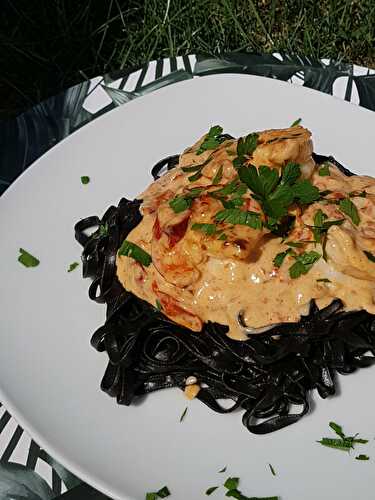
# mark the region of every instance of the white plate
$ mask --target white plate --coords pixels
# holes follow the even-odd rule
[[[214,124],[222,124],[225,131],[237,135],[266,128],[287,126],[300,116],[304,125],[313,131],[316,152],[331,154],[354,171],[374,175],[373,157],[375,114],[317,92],[268,79],[250,76],[220,75],[186,81],[138,99],[88,125],[55,147],[23,174],[0,199],[1,275],[0,398],[36,441],[81,478],[111,496],[120,499],[142,499],[146,493],[167,484],[177,500],[205,498],[205,489],[224,481],[227,474],[240,476],[242,491],[251,496],[279,495],[284,500],[298,500],[372,498],[375,485],[373,471],[375,456],[375,403],[372,397],[375,369],[369,368],[340,380],[341,394],[328,400],[316,399],[312,413],[297,424],[267,436],[253,436],[241,425],[241,414],[217,415],[194,400],[182,424],[178,420],[187,403],[179,390],[167,390],[149,396],[143,404],[122,408],[98,389],[107,361],[105,355],[96,353],[89,345],[90,334],[104,321],[104,308],[90,302],[87,296],[89,281],[81,279],[80,272],[67,273],[68,263],[79,259],[80,249],[73,236],[73,225],[80,218],[93,214],[100,214],[123,195],[134,196],[151,181],[150,168],[159,159],[182,150]],[[329,433],[329,420],[340,422],[348,433],[361,432],[371,443],[357,451],[371,455],[372,462],[360,462],[347,454],[321,447],[314,441]],[[40,267],[27,269],[17,262],[19,246],[40,257]],[[92,181],[84,187],[80,181],[80,175],[89,175]],[[277,477],[271,475],[268,463],[276,467]],[[229,467],[226,475],[217,473],[224,465]],[[223,493],[216,492],[212,498],[223,498]]]

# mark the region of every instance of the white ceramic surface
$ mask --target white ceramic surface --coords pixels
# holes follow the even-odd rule
[[[0,399],[37,442],[81,478],[114,498],[130,500],[143,498],[146,493],[167,484],[176,500],[204,499],[207,487],[221,484],[227,475],[240,476],[242,491],[250,496],[280,495],[281,500],[298,500],[372,498],[375,487],[374,465],[375,455],[375,405],[372,387],[375,382],[375,369],[365,369],[352,376],[340,377],[340,394],[326,401],[314,396],[314,410],[297,424],[267,436],[253,436],[241,425],[241,412],[230,415],[217,415],[196,401],[189,403],[189,411],[181,424],[178,419],[187,404],[179,390],[168,390],[150,395],[144,403],[129,408],[119,406],[98,389],[106,364],[106,356],[95,352],[89,345],[90,334],[104,321],[104,308],[93,303],[87,297],[88,280],[82,280],[79,270],[67,274],[68,263],[79,259],[81,249],[74,239],[73,226],[78,219],[93,214],[101,214],[124,195],[132,198],[151,181],[150,167],[161,158],[180,151],[215,124],[221,124],[226,132],[238,135],[265,128],[287,126],[300,116],[304,125],[312,130],[316,152],[332,155],[356,172],[374,174],[375,114],[314,91],[273,80],[245,75],[220,75],[186,81],[138,99],[88,125],[55,147],[24,173],[0,199],[0,244],[1,266],[0,297]],[[348,434],[358,432],[371,440],[357,451],[371,456],[370,462],[355,461],[355,456],[322,447],[314,441],[330,434],[328,423],[331,419],[341,423]],[[40,267],[27,269],[17,262],[19,246],[40,258]],[[80,175],[89,175],[92,181],[83,187]],[[271,476],[268,463],[274,466],[278,476]],[[225,475],[216,473],[225,465],[229,466]],[[212,498],[223,498],[225,493],[217,491]]]

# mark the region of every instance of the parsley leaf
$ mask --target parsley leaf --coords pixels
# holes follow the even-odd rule
[[[122,244],[118,251],[118,255],[131,257],[138,262],[147,267],[151,264],[152,260],[151,256],[139,246],[125,239]]]
[[[319,172],[319,176],[328,176],[330,175],[330,171],[329,166],[328,164],[323,164],[319,169],[318,174]]]
[[[165,498],[171,495],[171,494],[167,486],[162,487],[159,491],[155,492],[146,493],[146,500],[156,500],[160,498]]]
[[[336,434],[343,439],[346,437],[343,431],[341,426],[334,422],[330,422],[329,425],[330,428],[333,429]]]
[[[223,130],[222,126],[215,125],[217,126],[212,126],[203,141],[196,153],[197,155],[201,154],[205,151],[213,149],[216,149],[221,143],[225,139],[221,139],[219,136],[222,134]]]
[[[288,162],[286,166],[284,168],[282,172],[281,183],[283,184],[287,184],[291,185],[295,183],[299,177],[300,177],[301,173],[300,165],[296,163],[292,162]]]
[[[260,218],[260,214],[256,212],[248,211],[243,211],[237,208],[228,208],[230,209],[225,209],[219,212],[215,215],[215,220],[219,222],[225,222],[230,224],[234,224],[245,225],[250,227],[254,229],[262,229],[262,222]]]
[[[67,272],[71,272],[79,266],[79,263],[78,262],[74,262],[70,264],[68,269]]]
[[[160,301],[158,300],[160,299],[156,299],[155,306],[158,311],[161,311],[162,309],[162,305]]]
[[[206,490],[205,494],[209,496],[210,495],[217,489],[219,488],[216,486],[212,487],[211,487]]]
[[[257,145],[258,138],[258,134],[252,133],[244,137],[239,138],[237,142],[237,157],[232,161],[234,169],[239,169],[245,163],[246,159],[250,157],[256,149]]]
[[[291,187],[285,184],[281,185],[278,185],[276,189],[263,202],[263,208],[266,214],[271,217],[277,220],[284,216],[288,214],[288,207],[292,204],[294,199],[294,195],[293,191]]]
[[[169,205],[176,214],[182,212],[190,207],[194,198],[198,197],[203,191],[203,188],[193,188],[187,193],[183,195],[179,195],[169,201]]]
[[[322,255],[314,251],[305,252],[295,257],[296,261],[289,269],[289,274],[292,279],[295,279],[306,273],[312,268],[313,264],[319,260]]]
[[[169,201],[169,205],[173,210],[175,213],[179,213],[184,211],[190,207],[192,203],[192,199],[190,198],[186,198],[182,196],[176,196],[176,197]]]
[[[329,425],[334,432],[340,437],[340,439],[334,438],[323,438],[318,442],[324,446],[340,450],[349,452],[353,447],[354,449],[354,444],[364,444],[368,443],[368,440],[360,438],[356,438],[356,436],[346,436],[343,431],[341,426],[334,422],[330,422]]]
[[[286,251],[278,253],[273,260],[274,265],[279,268],[281,266],[287,255],[292,253],[293,252],[291,248],[288,248]]]
[[[218,238],[218,240],[223,240],[223,241],[227,240],[227,235],[224,233],[222,233]]]
[[[221,165],[215,175],[212,181],[212,184],[215,185],[219,184],[222,178],[223,172],[223,166]]]
[[[258,169],[252,165],[249,167],[242,166],[239,170],[239,176],[242,181],[250,188],[253,193],[262,199],[267,198],[275,188],[278,182],[279,177],[277,169],[274,169],[266,166],[262,166]]]
[[[294,127],[299,125],[301,123],[302,119],[303,118],[299,118],[297,119],[292,123],[290,127]]]
[[[186,407],[181,415],[179,422],[180,420],[180,424],[184,419],[188,410],[188,407]]]
[[[356,207],[354,203],[348,198],[340,200],[339,205],[340,210],[346,215],[350,217],[354,225],[359,225],[360,221],[360,218]]]
[[[375,257],[372,253],[368,251],[364,251],[364,252],[366,256],[370,261],[375,263]]]
[[[107,235],[109,230],[108,224],[107,222],[104,224],[99,225],[99,236],[103,237]]]
[[[360,460],[367,461],[369,460],[369,457],[366,455],[362,454],[359,455],[355,457],[356,460]]]
[[[198,230],[210,236],[214,235],[216,233],[217,229],[215,224],[201,223],[194,223],[191,228],[193,230]]]
[[[189,182],[194,182],[200,178],[201,178],[203,174],[202,173],[200,169],[199,171],[192,175],[188,177]]]
[[[84,185],[88,184],[90,181],[90,177],[88,176],[81,176],[81,183]]]
[[[22,248],[19,249],[20,254],[18,258],[18,261],[26,267],[35,267],[39,265],[40,261],[35,257]]]
[[[228,477],[224,484],[225,489],[232,490],[237,488],[239,484],[239,478],[237,477]]]
[[[321,278],[316,280],[317,282],[332,283],[330,282],[332,281],[327,278]]]
[[[293,187],[294,195],[302,204],[308,204],[319,199],[320,196],[319,189],[315,186],[309,181],[305,179],[301,181],[296,182]]]
[[[167,486],[162,487],[157,493],[158,497],[161,498],[165,498],[171,495],[171,494]]]

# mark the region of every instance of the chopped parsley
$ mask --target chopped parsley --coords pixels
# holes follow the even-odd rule
[[[349,216],[352,221],[354,225],[359,225],[360,221],[360,217],[359,216],[358,211],[355,205],[349,198],[345,198],[345,199],[340,200],[339,205],[340,210],[346,215]]]
[[[39,265],[40,261],[35,257],[25,250],[21,248],[19,250],[20,254],[18,258],[18,261],[26,267],[35,267]]]
[[[277,475],[274,468],[271,464],[268,464],[271,472],[273,476],[276,476]]]
[[[215,220],[218,222],[225,222],[230,224],[234,224],[245,225],[254,229],[262,229],[262,222],[259,213],[250,211],[243,211],[237,208],[229,208],[218,212],[215,216]]]
[[[324,437],[320,441],[316,441],[326,447],[337,449],[337,450],[349,452],[351,448],[354,449],[354,444],[367,444],[369,440],[355,437],[358,435],[352,436],[346,436],[342,429],[342,427],[334,422],[330,422],[329,425],[332,430],[339,436],[339,439],[335,438],[328,438]]]
[[[160,301],[158,300],[160,299],[156,299],[155,306],[158,311],[161,311],[162,309],[162,305]]]
[[[90,181],[90,177],[88,176],[81,176],[81,183],[84,185],[88,184]]]
[[[277,254],[273,260],[274,265],[279,268],[281,266],[285,259],[288,254],[293,254],[293,252],[291,248],[289,248],[285,251],[281,252]]]
[[[127,240],[124,240],[121,246],[118,251],[118,255],[131,257],[138,262],[147,267],[151,264],[152,260],[151,256],[139,246]]]
[[[249,133],[246,137],[242,137],[238,139],[237,144],[237,157],[233,161],[233,166],[237,169],[241,167],[245,162],[254,152],[257,146],[258,134],[254,133]]]
[[[70,264],[68,269],[67,272],[71,272],[76,269],[79,265],[79,263],[78,262],[74,262]]]
[[[250,497],[243,495],[241,491],[239,490],[238,489],[239,482],[239,478],[234,477],[232,478],[230,477],[225,481],[224,486],[228,491],[226,493],[226,497],[231,497],[240,500],[278,500],[279,497],[275,496],[269,497]]]
[[[369,456],[362,454],[359,455],[355,457],[356,460],[367,461],[369,460]]]
[[[328,164],[323,164],[319,169],[318,174],[319,172],[319,176],[328,176],[330,175],[330,171],[329,166]]]
[[[314,215],[314,225],[312,228],[314,236],[315,242],[319,243],[323,241],[327,233],[329,228],[334,225],[341,225],[344,221],[344,219],[333,220],[329,221],[327,219],[327,215],[319,208]]]
[[[321,278],[316,280],[317,282],[332,283],[330,282],[332,281],[327,278]]]
[[[252,197],[260,202],[266,215],[276,222],[287,214],[289,206],[296,200],[303,204],[308,204],[318,199],[320,195],[317,187],[312,185],[310,181],[306,180],[297,181],[301,173],[299,164],[290,162],[285,167],[280,178],[278,170],[265,166],[260,166],[258,170],[255,166],[246,167],[242,166],[239,170],[239,177],[250,189],[253,193]]]
[[[194,182],[200,178],[201,178],[203,174],[202,173],[200,169],[199,171],[198,171],[194,174],[188,177],[189,182]]]
[[[180,417],[180,418],[179,422],[181,423],[184,419],[187,413],[188,409],[188,407],[186,407]]]
[[[366,256],[370,261],[375,263],[375,257],[372,253],[368,251],[364,251],[364,252]]]
[[[303,118],[299,118],[297,119],[292,123],[290,127],[294,127],[299,125],[301,123],[302,119]]]
[[[305,274],[311,269],[315,262],[319,260],[322,255],[315,251],[311,251],[309,252],[305,252],[299,255],[295,256],[296,261],[289,269],[289,274],[292,279],[295,279]]]
[[[146,493],[146,500],[156,500],[160,498],[165,498],[171,495],[171,494],[167,486],[165,486],[156,492]]]
[[[291,247],[299,248],[303,246],[303,243],[301,242],[286,241],[285,244]]]
[[[169,205],[175,213],[180,213],[187,209],[192,205],[193,199],[197,197],[202,193],[203,189],[201,188],[193,188],[187,193],[183,195],[179,195],[169,201]]]
[[[228,477],[224,484],[225,489],[232,490],[237,488],[239,484],[239,478],[237,477]]]
[[[218,235],[218,240],[223,240],[223,241],[227,240],[227,235],[224,233],[222,233],[219,237]]]
[[[208,488],[205,493],[205,494],[209,496],[210,495],[215,491],[216,491],[217,488],[218,490],[218,486],[214,486],[209,488]]]
[[[208,150],[216,149],[225,139],[223,139],[219,136],[222,134],[223,130],[222,126],[214,125],[210,129],[196,153],[198,155],[199,155]]]
[[[213,236],[217,232],[217,228],[215,224],[203,223],[194,223],[191,228],[193,230],[197,230],[202,232],[209,236]]]
[[[223,166],[221,165],[215,175],[212,181],[212,184],[215,185],[219,184],[221,182],[223,173]]]

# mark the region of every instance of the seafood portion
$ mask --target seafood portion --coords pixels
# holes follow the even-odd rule
[[[347,310],[365,309],[374,314],[375,253],[375,179],[365,176],[347,176],[332,164],[316,165],[313,159],[311,133],[300,125],[288,129],[270,130],[251,134],[236,141],[210,132],[180,156],[178,165],[148,187],[138,198],[142,199],[142,220],[126,239],[151,255],[152,263],[147,266],[128,255],[117,255],[117,272],[119,280],[126,289],[157,307],[172,320],[194,331],[200,331],[204,322],[210,321],[228,325],[230,337],[240,340],[246,339],[243,326],[237,321],[240,310],[243,323],[255,329],[278,323],[298,321],[301,315],[307,313],[311,299],[315,299],[319,307],[327,306],[335,298],[341,298]]]

